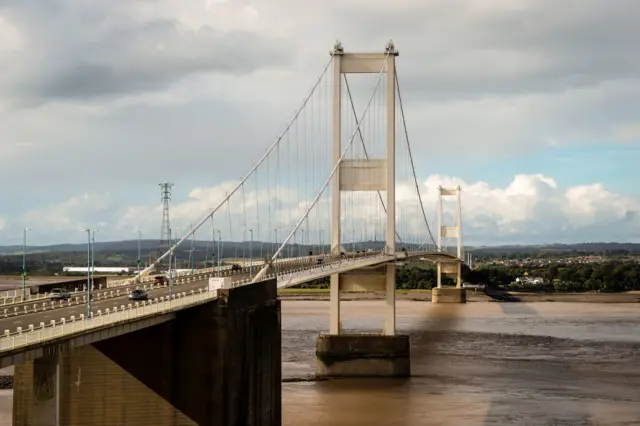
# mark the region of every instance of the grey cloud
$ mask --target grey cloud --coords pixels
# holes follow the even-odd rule
[[[356,39],[366,40],[372,34],[381,33],[392,34],[400,51],[399,70],[406,86],[411,87],[413,95],[434,100],[470,98],[491,95],[507,95],[517,93],[551,93],[576,87],[592,85],[606,81],[637,77],[637,70],[640,66],[640,56],[634,54],[636,40],[640,39],[640,28],[637,24],[637,18],[640,14],[640,3],[633,0],[614,0],[605,2],[598,0],[572,1],[531,0],[523,3],[526,7],[503,8],[481,14],[470,8],[470,4],[486,4],[488,8],[492,2],[472,2],[458,1],[434,3],[429,1],[411,2],[408,7],[388,9],[345,4],[343,14],[337,15],[338,27],[347,28],[359,15]]]
[[[178,21],[161,20],[139,23],[118,11],[118,7],[109,8],[106,2],[79,2],[57,0],[44,2],[36,1],[16,2],[0,10],[11,18],[20,31],[28,35],[29,55],[18,55],[6,86],[25,104],[26,99],[69,98],[87,98],[135,93],[165,88],[175,81],[201,72],[249,73],[263,67],[286,63],[285,42],[275,44],[245,32],[220,33],[209,27],[203,27],[195,31],[183,28]]]
[[[612,127],[637,122],[640,59],[634,42],[640,38],[639,5],[635,0],[513,0],[528,7],[479,14],[468,5],[492,6],[496,1],[435,0],[320,2],[292,0],[253,0],[263,27],[290,30],[289,38],[274,41],[245,32],[223,33],[206,26],[195,32],[182,27],[181,17],[134,20],[131,10],[141,4],[154,5],[155,0],[0,0],[0,14],[19,29],[28,49],[10,54],[0,68],[0,110],[8,100],[28,109],[0,116],[0,143],[13,148],[19,141],[32,144],[32,151],[26,149],[0,159],[0,214],[12,220],[10,227],[21,228],[21,212],[90,190],[111,191],[119,205],[157,204],[157,181],[175,181],[177,195],[197,186],[212,186],[223,180],[241,177],[284,126],[320,69],[334,40],[339,37],[347,50],[379,50],[392,37],[401,53],[398,65],[414,155],[422,165],[419,174],[437,173],[450,166],[454,175],[467,163],[476,167],[488,158],[493,162],[505,155],[525,155],[539,149],[544,140],[608,143]],[[123,106],[114,101],[150,92],[181,98],[179,103],[161,104],[148,99]],[[530,226],[541,235],[502,236],[497,239],[554,239],[557,228],[544,228],[545,220]],[[494,238],[496,217],[486,217],[468,232],[481,238]],[[624,224],[604,224],[601,231],[573,230],[572,239],[606,238],[606,229]],[[274,76],[255,75],[235,80],[228,75],[253,73],[266,66],[287,70]],[[230,83],[227,87],[200,88],[201,74],[216,73],[216,80]],[[546,207],[539,212],[541,218],[550,210]],[[101,217],[112,224],[117,218]],[[464,155],[451,157],[453,150]]]

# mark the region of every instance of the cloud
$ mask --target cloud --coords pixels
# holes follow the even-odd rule
[[[475,245],[601,241],[623,241],[640,242],[640,199],[624,196],[608,190],[601,184],[564,187],[552,177],[538,175],[518,175],[505,187],[493,187],[482,181],[468,182],[456,177],[431,175],[420,184],[424,205],[434,236],[436,232],[438,187],[462,187],[463,230],[465,243]],[[111,196],[102,194],[84,194],[41,210],[27,212],[22,219],[33,228],[32,234],[45,242],[81,241],[82,237],[77,231],[85,227],[102,227],[100,238],[107,240],[134,238],[134,232],[142,226],[145,238],[159,238],[162,213],[160,205],[118,206]],[[239,192],[214,215],[214,226],[222,231],[223,239],[249,240],[249,228],[254,231],[254,240],[273,241],[273,229],[277,228],[280,242],[306,210],[311,199],[280,187],[277,199],[269,198],[268,191],[247,191],[243,206]],[[384,215],[375,192],[343,194],[343,241],[351,242],[353,228],[359,241],[367,231],[367,238],[380,240],[384,232]],[[191,225],[206,214],[223,199],[225,193],[235,186],[235,182],[226,182],[216,187],[193,189],[188,199],[171,205],[172,227],[184,234]],[[397,190],[397,229],[406,242],[424,242],[426,234],[413,183],[400,181]],[[323,237],[328,242],[329,198],[323,196],[303,227],[307,234],[304,241],[317,243],[320,229],[326,232]],[[445,224],[453,224],[456,206],[451,200],[444,199]],[[211,224],[206,223],[196,236],[200,239],[212,238]],[[296,241],[301,241],[299,232]]]
[[[550,0],[429,0],[322,2],[287,0],[131,0],[127,2],[66,0],[0,0],[0,182],[11,182],[0,190],[0,214],[7,219],[6,231],[21,229],[24,211],[42,212],[75,194],[112,194],[112,209],[72,217],[71,222],[105,222],[114,234],[128,235],[133,227],[160,228],[147,220],[158,217],[156,184],[167,179],[181,188],[218,188],[220,183],[240,178],[284,127],[317,77],[335,40],[340,39],[347,51],[378,51],[391,36],[401,53],[397,60],[402,97],[419,174],[461,174],[454,167],[497,170],[506,157],[514,164],[553,147],[605,146],[640,143],[636,103],[640,95],[639,60],[634,42],[640,35],[636,20],[640,6],[635,0],[591,0],[558,2]],[[504,215],[486,214],[477,217],[478,235],[485,228],[487,240],[500,239],[489,232],[505,231],[508,239],[534,238],[520,229],[533,208],[538,218],[552,214],[566,222],[562,236],[578,239],[611,239],[601,230],[575,227],[610,220],[561,207],[568,189],[559,182],[555,190],[537,182],[547,201],[527,196],[515,206],[504,205],[524,219],[495,222]],[[304,115],[306,123],[293,126],[302,133],[311,131],[313,123],[329,123],[330,86],[325,82]],[[176,225],[183,216],[186,222],[220,193],[193,193],[187,203],[175,200]],[[609,174],[596,179],[609,189],[617,176]],[[489,177],[480,173],[467,179],[475,185]],[[629,207],[628,224],[633,231],[635,207]],[[540,228],[541,239],[548,224],[544,220],[527,232]],[[586,195],[600,192],[598,188],[585,190]],[[353,87],[362,76],[352,76]]]
[[[12,27],[3,20],[5,28],[22,28],[26,34],[26,41],[20,52],[8,57],[14,60],[4,80],[4,87],[22,104],[45,102],[55,99],[90,99],[96,97],[113,96],[164,89],[176,81],[197,73],[210,72],[242,74],[252,72],[265,66],[280,64],[285,60],[284,42],[270,44],[264,39],[241,29],[224,32],[216,30],[205,21],[196,27],[172,18],[169,14],[150,8],[149,2],[137,0],[126,6],[114,6],[106,2],[81,2],[66,0],[42,4],[36,1],[21,2],[9,8],[7,14],[16,24]]]
[[[100,194],[92,192],[72,197],[65,201],[49,205],[41,209],[36,209],[28,211],[16,222],[20,222],[30,229],[30,238],[34,241],[57,241],[61,242],[72,241],[78,241],[81,237],[79,232],[84,229],[107,228],[109,223],[113,218],[111,208],[113,204],[110,194]]]
[[[637,216],[640,206],[640,198],[626,197],[608,190],[602,184],[584,185],[564,188],[547,175],[515,175],[512,182],[504,188],[493,188],[484,182],[467,183],[460,179],[440,176],[430,176],[425,183],[428,189],[426,198],[429,203],[437,197],[435,188],[440,184],[447,186],[461,185],[463,189],[462,196],[464,230],[466,241],[489,245],[501,243],[538,243],[604,241],[640,241],[640,221]]]

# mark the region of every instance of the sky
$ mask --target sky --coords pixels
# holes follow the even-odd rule
[[[23,228],[29,227],[29,243],[34,245],[84,241],[83,227],[100,227],[100,240],[134,239],[139,226],[148,238],[159,238],[161,214],[158,182],[173,181],[172,222],[183,229],[214,205],[220,192],[250,168],[284,127],[319,74],[337,38],[348,51],[380,51],[391,38],[400,52],[397,66],[417,174],[430,218],[435,214],[437,185],[462,185],[465,242],[482,245],[601,241],[640,242],[640,193],[637,167],[640,157],[640,58],[638,52],[640,4],[635,0],[395,0],[365,0],[309,2],[294,0],[93,0],[0,0],[0,245],[21,244]]]

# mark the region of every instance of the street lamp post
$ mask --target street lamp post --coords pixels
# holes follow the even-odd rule
[[[23,231],[23,252],[22,275],[22,299],[24,300],[26,296],[26,274],[27,276],[26,267],[26,247],[27,231],[31,229],[27,228],[24,228]]]
[[[250,279],[252,279],[252,250],[253,234],[253,230],[251,229],[249,230],[250,234],[250,242],[249,246],[250,262]]]
[[[368,240],[367,230],[365,227],[364,234],[364,240],[363,251],[367,252],[366,244]]]
[[[91,283],[93,287],[93,285],[95,281],[95,233],[99,231],[95,229],[93,231],[92,229],[91,246]]]
[[[137,248],[138,252],[137,259],[137,270],[138,282],[140,282],[140,276],[141,256],[141,228],[139,228],[138,231],[138,243]]]
[[[91,231],[91,275],[88,287],[87,298],[87,316],[88,318],[92,316],[91,311],[91,301],[92,297],[91,293],[93,285],[95,282],[95,233],[99,231],[95,229]]]
[[[83,232],[87,232],[87,244],[88,242],[87,249],[87,284],[86,288],[87,296],[87,303],[88,311],[87,316],[90,316],[90,290],[91,268],[91,229],[88,228],[83,230]]]
[[[353,233],[353,241],[352,245],[353,257],[355,260],[355,254],[356,248],[355,250],[356,244],[356,233],[354,228]]]
[[[174,268],[176,276],[177,277],[178,277],[177,260],[177,252],[174,252]],[[175,239],[176,243],[179,239],[178,238],[179,232],[179,228],[176,228],[175,237]]]
[[[221,269],[221,231],[218,229],[214,229],[214,239],[215,237],[215,231],[219,232],[218,233],[217,256],[217,276],[220,277]]]
[[[277,228],[275,228],[274,231],[274,252],[275,254],[278,248],[278,243]],[[278,261],[277,256],[274,260],[275,263],[274,268],[276,272],[276,276],[278,272],[278,270],[277,265],[278,267]]]
[[[172,246],[169,258],[169,298],[171,302],[172,294],[172,281],[173,283],[172,276],[172,270],[171,259],[174,253],[173,247]]]
[[[195,258],[194,253],[196,245],[195,232],[192,234],[192,238],[193,244],[192,242],[191,257],[191,273],[193,276],[195,269]]]

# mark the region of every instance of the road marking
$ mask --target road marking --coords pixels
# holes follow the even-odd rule
[[[24,322],[22,321],[15,321],[14,324],[21,324]]]

